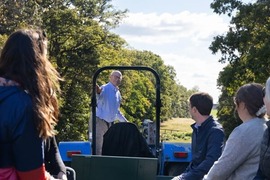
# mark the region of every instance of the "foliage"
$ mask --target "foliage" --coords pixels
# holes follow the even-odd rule
[[[161,141],[172,142],[191,142],[191,139],[192,133],[187,133],[178,131],[173,133],[170,131],[162,131],[161,129]]]
[[[70,1],[66,0],[54,1],[35,1],[31,0],[27,1],[21,0],[16,1],[1,1],[0,7],[1,13],[0,19],[1,23],[0,33],[3,37],[10,34],[14,30],[28,26],[39,27],[45,29],[49,40],[49,54],[52,62],[60,73],[64,80],[61,84],[62,93],[61,98],[61,114],[57,129],[59,131],[58,140],[85,140],[87,137],[87,127],[90,114],[89,109],[91,82],[91,76],[96,69],[100,60],[104,60],[107,57],[114,59],[117,50],[126,42],[116,35],[110,33],[108,29],[115,27],[123,16],[126,11],[121,11],[113,9],[108,0],[82,0]]]
[[[220,51],[222,57],[218,60],[222,63],[229,63],[219,75],[218,84],[222,92],[222,94],[219,100],[219,109],[218,113],[219,119],[222,123],[228,136],[233,129],[233,128],[239,125],[239,118],[234,115],[234,105],[232,99],[237,89],[244,84],[252,82],[264,83],[268,77],[270,72],[269,64],[270,60],[270,43],[269,39],[270,33],[270,1],[258,1],[252,4],[245,4],[236,0],[216,0],[210,5],[218,15],[222,13],[231,16],[231,24],[227,33],[223,35],[216,36],[209,49],[215,54]]]
[[[173,117],[188,117],[188,104],[187,102],[188,98],[194,91],[189,91],[184,87],[178,84],[175,79],[176,74],[174,71],[173,67],[168,66],[164,65],[163,60],[159,56],[148,51],[144,51],[130,50],[126,49],[121,52],[120,56],[124,59],[125,65],[140,66],[147,66],[152,68],[156,70],[160,77],[161,89],[161,98],[162,102],[161,115],[161,121],[165,121]],[[122,84],[120,88],[123,100],[122,106],[122,110],[129,121],[134,122],[139,125],[143,119],[150,119],[155,120],[155,103],[156,94],[155,90],[156,86],[156,82],[155,78],[152,73],[145,71],[123,71],[123,79]],[[109,72],[103,72],[98,80],[98,84],[103,84],[107,82],[109,74]]]
[[[61,85],[62,93],[60,97],[60,111],[61,113],[57,129],[59,133],[57,139],[60,140],[87,140],[88,123],[90,115],[90,104],[93,73],[100,67],[111,65],[142,66],[146,66],[151,67],[157,71],[160,76],[161,82],[161,100],[162,98],[161,120],[164,121],[173,117],[184,117],[188,116],[187,101],[188,98],[195,90],[188,90],[177,82],[175,69],[170,66],[166,66],[160,56],[148,51],[139,51],[132,49],[127,49],[127,43],[118,35],[110,32],[110,29],[117,27],[128,10],[117,10],[110,3],[111,0],[60,0],[56,1],[50,0],[23,0],[9,1],[5,0],[0,2],[0,43],[3,44],[9,34],[17,29],[30,26],[45,29],[49,42],[49,54],[51,62],[53,63],[63,78]],[[124,79],[120,89],[123,96],[123,102],[121,109],[127,118],[131,121],[139,125],[143,119],[155,119],[155,78],[148,72],[125,71],[123,74]],[[110,72],[106,71],[101,73],[98,80],[98,84],[102,84],[106,83]]]
[[[35,0],[27,0],[29,1],[21,0],[12,1],[6,0],[4,0],[0,2],[0,31],[0,35],[7,34],[9,35],[11,33],[16,29],[26,26],[30,24],[34,25],[38,25],[38,26],[42,24],[41,21],[41,15],[42,11],[40,11],[40,8],[38,4]]]

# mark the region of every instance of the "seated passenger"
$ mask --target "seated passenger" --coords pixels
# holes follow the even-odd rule
[[[189,110],[191,117],[196,121],[191,126],[193,130],[192,137],[192,159],[188,167],[185,172],[180,175],[173,178],[173,180],[199,180],[203,178],[203,177],[209,170],[215,161],[220,157],[224,143],[224,132],[222,126],[215,120],[210,115],[213,105],[213,98],[207,93],[199,92],[192,95],[189,100]]]
[[[259,162],[260,150],[260,146],[264,131],[266,127],[264,116],[265,114],[265,108],[263,100],[263,89],[262,85],[254,83],[244,85],[238,89],[234,100],[237,112],[239,116],[243,123],[234,129],[230,135],[226,143],[225,148],[220,158],[214,164],[211,168],[208,173],[204,178],[204,180],[252,180],[255,175],[258,168]]]
[[[57,93],[60,91],[59,84],[60,77],[56,70],[47,58],[47,40],[46,35],[42,30],[28,29],[23,29],[15,32],[10,35],[1,51],[0,62],[0,144],[0,179],[41,180],[50,179],[50,174],[45,172],[44,157],[43,140],[55,135],[54,128],[58,120],[58,104]]]

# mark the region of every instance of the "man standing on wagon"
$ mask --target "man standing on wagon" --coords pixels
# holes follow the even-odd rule
[[[97,84],[96,90],[97,96],[96,121],[96,154],[101,156],[102,152],[103,136],[109,128],[114,122],[115,120],[119,120],[121,122],[127,122],[127,120],[121,112],[120,109],[121,99],[121,95],[119,89],[119,85],[121,84],[122,78],[122,74],[120,71],[116,70],[110,74],[109,80],[110,80],[107,84],[103,85],[100,88]]]

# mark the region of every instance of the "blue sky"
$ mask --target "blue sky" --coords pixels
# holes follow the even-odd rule
[[[147,50],[161,56],[165,64],[173,66],[176,71],[179,83],[189,89],[196,87],[201,91],[207,92],[213,96],[215,104],[217,102],[220,92],[217,88],[216,83],[219,73],[225,65],[218,62],[220,55],[213,55],[208,48],[216,35],[221,35],[227,31],[229,23],[227,16],[214,14],[210,6],[211,0],[125,0],[112,0],[111,3],[118,9],[128,9],[127,17],[122,22],[119,27],[112,31],[118,34],[127,41],[130,47],[139,50]],[[250,0],[245,0],[245,2],[250,2]]]

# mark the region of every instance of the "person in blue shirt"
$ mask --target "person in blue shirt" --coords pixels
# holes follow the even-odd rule
[[[97,91],[97,98],[96,119],[96,152],[97,156],[102,154],[102,150],[103,136],[115,120],[119,120],[121,122],[127,122],[127,120],[121,112],[120,110],[121,98],[121,94],[119,90],[119,85],[121,84],[122,78],[122,72],[116,70],[111,73],[109,78],[110,80],[107,84],[103,85],[100,88],[97,84],[96,93]]]
[[[192,135],[192,159],[190,163],[185,172],[180,175],[173,178],[173,180],[201,180],[204,176],[209,170],[213,164],[221,155],[224,144],[225,137],[223,127],[210,115],[213,105],[213,98],[207,93],[199,92],[192,95],[189,99],[189,111],[191,116],[195,123],[191,125],[193,130]]]
[[[23,180],[41,180],[54,179],[46,170],[44,162],[44,140],[54,136],[56,132],[54,128],[58,120],[58,105],[57,94],[60,92],[59,85],[60,76],[47,57],[47,41],[46,34],[40,29],[22,29],[16,31],[9,36],[1,51],[0,62],[0,153],[0,175],[1,179],[11,179],[13,178]]]

